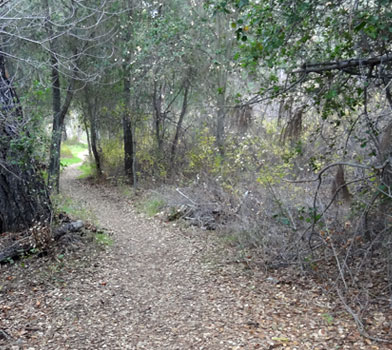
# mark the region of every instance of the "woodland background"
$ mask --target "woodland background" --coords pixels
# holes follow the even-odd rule
[[[58,189],[61,170],[73,156],[69,146],[88,142],[89,157],[84,166],[86,175],[121,186],[133,196],[142,191],[153,215],[159,213],[169,220],[182,219],[186,224],[214,230],[242,252],[245,262],[269,269],[292,267],[326,282],[356,321],[360,330],[365,333],[364,312],[376,305],[384,309],[392,307],[392,91],[392,6],[389,0],[354,0],[338,1],[316,0],[234,0],[228,1],[170,0],[164,1],[98,0],[2,0],[0,4],[0,65],[1,71],[0,158],[0,227],[2,232],[17,232],[31,227],[50,228],[55,222],[54,199]],[[75,137],[71,124],[86,137]]]

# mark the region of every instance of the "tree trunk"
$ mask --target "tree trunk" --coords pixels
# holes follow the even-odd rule
[[[68,140],[68,136],[65,123],[64,123],[62,127],[62,141],[64,142]]]
[[[380,144],[379,157],[383,165],[385,162],[385,167],[383,171],[383,183],[387,186],[389,191],[392,189],[392,121],[390,121],[384,131],[381,138]],[[390,110],[392,111],[392,94],[390,90],[390,84],[391,80],[387,81],[389,82],[385,82],[386,97],[388,101],[390,106]]]
[[[87,121],[85,116],[84,115],[83,120],[84,128],[86,133],[88,148],[89,158],[92,159],[93,155],[92,156],[92,151],[90,137],[90,133]]]
[[[26,134],[29,138],[28,131],[24,125],[24,117],[15,92],[12,88],[5,69],[4,57],[0,54],[0,175],[0,233],[8,231],[17,231],[28,228],[36,221],[49,221],[51,214],[51,207],[47,189],[41,175],[37,169],[24,140]]]
[[[154,113],[155,135],[157,146],[158,154],[161,155],[163,150],[163,134],[162,136],[163,131],[162,122],[163,122],[162,99],[162,86],[157,87],[159,86],[158,85],[156,81],[154,81],[154,88],[153,101]]]
[[[59,186],[60,157],[61,140],[62,126],[62,121],[60,120],[61,106],[61,101],[60,80],[58,68],[58,63],[56,58],[52,53],[51,57],[52,71],[51,70],[52,90],[52,110],[53,114],[52,133],[50,149],[50,162],[48,172],[48,184],[50,188],[58,192]]]
[[[130,108],[129,104],[130,94],[130,80],[128,76],[127,70],[125,68],[124,73],[124,108],[122,121],[123,125],[124,152],[124,168],[125,174],[133,184],[134,180],[134,176],[133,171],[134,171],[133,162],[134,158],[133,139],[132,125],[130,115]]]
[[[223,157],[224,153],[224,130],[226,113],[225,110],[225,95],[223,92],[218,94],[218,104],[217,118],[216,125],[216,145],[218,148],[219,152]]]
[[[62,134],[65,116],[68,111],[73,95],[73,89],[75,81],[73,77],[71,79],[63,106],[61,104],[60,76],[58,59],[55,54],[56,50],[55,49],[56,44],[55,39],[49,41],[49,45],[51,52],[50,56],[51,64],[52,102],[53,115],[52,134],[50,149],[48,176],[48,183],[50,190],[59,193],[60,165],[60,155]],[[48,20],[45,25],[50,38],[54,35],[52,23],[50,20],[51,16],[51,11],[48,0],[43,0],[43,4],[47,14]],[[74,70],[75,76],[77,69],[75,65]],[[73,57],[77,57],[77,52],[75,52]]]
[[[217,107],[216,126],[216,145],[221,156],[224,157],[225,146],[225,124],[227,108],[226,105],[226,100],[228,77],[228,69],[225,64],[222,64],[217,71],[217,82],[218,94],[216,98]],[[224,58],[231,57],[232,45],[232,38],[228,36],[227,27],[227,22],[223,14],[217,14],[216,19],[216,32],[218,40],[216,49],[224,54]]]
[[[186,114],[188,105],[188,95],[190,86],[188,81],[186,81],[185,84],[183,101],[182,108],[176,128],[176,130],[174,138],[172,143],[170,159],[171,169],[174,170],[174,166],[173,168],[176,151],[176,150],[180,135],[184,118]]]
[[[86,87],[85,92],[85,96],[90,124],[90,137],[88,137],[91,148],[93,154],[96,167],[97,175],[102,177],[102,173],[101,158],[100,153],[98,150],[97,124],[97,117],[96,108],[97,104],[96,97],[94,99],[94,104],[91,103],[90,97],[88,93],[88,89]],[[89,135],[88,130],[86,128],[87,135]]]
[[[96,117],[95,113],[90,121],[91,125],[90,127],[91,137],[91,147],[95,162],[97,174],[99,177],[102,176],[102,170],[100,152],[99,154],[97,143],[98,145],[97,136]]]
[[[50,152],[50,160],[48,172],[48,184],[51,190],[57,193],[59,192],[60,166],[61,141],[64,122],[65,117],[67,113],[73,97],[75,80],[72,78],[67,90],[66,97],[63,106],[61,106],[60,77],[59,75],[57,59],[52,54],[52,95],[53,117],[53,122],[51,143]]]

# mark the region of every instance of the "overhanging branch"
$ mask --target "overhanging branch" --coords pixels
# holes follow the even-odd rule
[[[306,63],[299,69],[292,72],[295,73],[320,73],[333,70],[344,70],[346,71],[351,68],[356,68],[364,66],[373,66],[380,65],[384,63],[392,62],[392,54],[386,54],[384,55],[375,57],[354,59],[338,61],[317,63],[312,64]]]

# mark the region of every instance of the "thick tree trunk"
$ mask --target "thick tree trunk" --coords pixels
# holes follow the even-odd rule
[[[132,126],[130,115],[130,108],[129,104],[130,94],[130,80],[127,74],[126,69],[124,73],[125,74],[124,81],[124,104],[125,108],[123,114],[123,121],[122,119],[123,127],[124,151],[124,168],[125,174],[133,184],[134,180],[134,175],[133,173],[134,169],[133,165],[134,155],[134,148]]]
[[[50,206],[50,202],[43,179],[34,166],[32,162],[21,167],[9,165],[15,158],[14,156],[6,156],[6,158],[3,153],[1,157],[0,178],[0,233],[8,231],[13,232],[25,229],[29,227],[35,222],[41,222],[48,221],[51,215]]]
[[[36,221],[46,221],[50,219],[51,211],[50,201],[47,190],[41,175],[36,169],[34,160],[30,156],[30,152],[26,147],[25,142],[21,135],[29,135],[24,125],[24,118],[15,92],[12,88],[5,69],[4,57],[0,54],[0,233],[7,231],[16,231],[28,228]]]

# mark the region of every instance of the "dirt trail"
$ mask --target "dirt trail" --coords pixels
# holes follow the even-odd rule
[[[377,349],[366,345],[347,320],[326,321],[326,316],[333,313],[327,299],[321,297],[317,288],[301,288],[300,284],[270,279],[266,279],[267,275],[251,273],[239,264],[222,263],[223,259],[214,260],[206,250],[213,242],[208,235],[188,235],[154,220],[145,218],[136,212],[131,203],[113,189],[78,180],[77,166],[70,166],[62,176],[61,185],[62,192],[83,203],[98,219],[100,225],[113,231],[114,245],[97,256],[91,265],[75,271],[70,270],[62,285],[45,286],[45,294],[39,294],[41,286],[18,291],[24,302],[19,311],[9,308],[3,313],[4,321],[0,327],[15,338],[20,331],[20,341],[0,349],[131,349],[135,350],[240,349],[333,349]]]

